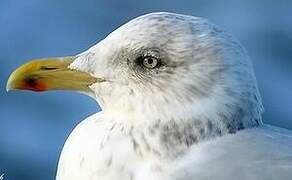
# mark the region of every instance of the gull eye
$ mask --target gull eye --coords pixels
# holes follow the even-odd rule
[[[147,56],[145,57],[144,57],[142,62],[143,66],[149,69],[152,69],[158,66],[159,64],[159,60],[156,58],[151,56]]]

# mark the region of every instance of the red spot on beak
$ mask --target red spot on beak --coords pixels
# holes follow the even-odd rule
[[[30,78],[26,78],[24,81],[24,82],[21,87],[21,89],[23,89],[35,91],[39,92],[47,90],[46,84],[40,80],[38,79]]]
[[[45,84],[45,83],[40,82],[36,84],[34,88],[35,91],[43,91],[47,90],[47,88]]]

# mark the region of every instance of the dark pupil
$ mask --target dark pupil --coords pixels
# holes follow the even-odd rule
[[[152,64],[153,63],[153,59],[151,58],[147,58],[147,60],[148,64]]]

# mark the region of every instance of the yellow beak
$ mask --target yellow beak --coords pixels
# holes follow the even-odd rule
[[[44,91],[49,90],[72,90],[83,91],[87,92],[92,90],[88,87],[94,83],[104,81],[94,77],[87,73],[67,68],[75,58],[73,57],[64,57],[62,58],[54,58],[40,59],[34,60],[22,65],[13,72],[10,76],[7,83],[7,91],[12,90],[20,89],[21,90]]]

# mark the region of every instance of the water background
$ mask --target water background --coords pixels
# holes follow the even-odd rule
[[[42,57],[73,55],[81,52],[99,41],[116,28],[134,17],[150,12],[159,11],[167,11],[205,17],[222,27],[239,39],[246,48],[255,66],[255,70],[266,111],[264,115],[264,122],[292,129],[292,16],[292,1],[276,0],[247,0],[243,1],[235,0],[151,0],[144,1],[130,0],[115,1],[111,0],[100,1],[96,0],[27,0],[0,0],[0,175],[4,173],[4,180],[50,180],[54,179],[58,158],[64,142],[72,130],[82,119],[99,110],[95,102],[86,96],[71,92],[47,92],[43,93],[21,92],[6,93],[5,88],[7,79],[10,73],[18,66],[30,59]]]

